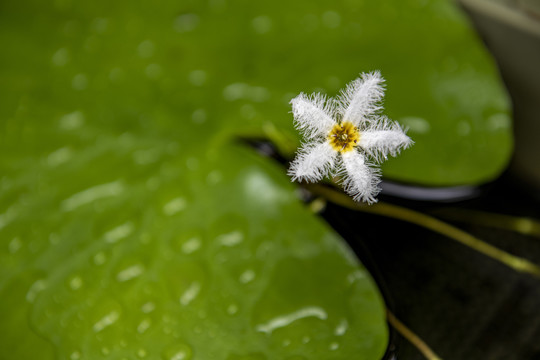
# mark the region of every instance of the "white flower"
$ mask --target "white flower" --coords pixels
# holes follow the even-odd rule
[[[293,181],[300,180],[315,182],[328,175],[337,176],[343,184],[345,190],[357,201],[376,202],[375,196],[379,193],[380,171],[375,165],[386,159],[388,155],[396,156],[401,149],[411,146],[412,142],[400,125],[378,114],[382,107],[380,103],[384,95],[383,79],[379,72],[365,74],[348,84],[336,99],[328,99],[319,93],[308,96],[302,93],[291,100],[293,111],[295,126],[303,134],[307,141],[298,152],[297,156],[290,166],[289,173]]]

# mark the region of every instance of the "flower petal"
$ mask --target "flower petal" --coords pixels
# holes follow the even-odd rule
[[[335,123],[333,116],[335,112],[335,103],[332,101],[328,101],[324,95],[316,93],[308,96],[301,92],[298,96],[291,100],[294,118],[295,127],[309,140],[318,136],[326,136]]]
[[[384,80],[378,71],[370,73],[360,75],[362,76],[349,83],[344,90],[343,89],[338,97],[338,112],[342,117],[342,121],[348,121],[352,123],[357,127],[368,120],[369,116],[374,114],[382,108],[379,103],[382,99],[384,95]]]
[[[370,127],[361,132],[359,146],[369,155],[379,162],[387,158],[389,154],[395,156],[399,153],[401,149],[408,148],[414,143],[406,134],[402,127],[397,123],[391,121],[384,117],[377,117],[376,121],[372,123]]]
[[[292,178],[293,181],[300,180],[305,180],[309,182],[316,182],[326,176],[333,167],[337,156],[337,152],[333,150],[330,144],[326,141],[322,143],[307,143],[299,151],[296,158],[291,164],[288,173]]]
[[[353,152],[342,154],[342,159],[345,170],[343,185],[346,192],[353,197],[354,201],[364,201],[370,204],[378,202],[375,196],[381,191],[378,185],[380,181],[380,169],[368,166],[365,161],[364,156],[354,150]]]

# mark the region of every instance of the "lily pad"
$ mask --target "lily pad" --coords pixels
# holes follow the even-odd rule
[[[73,153],[69,159],[59,165],[54,154],[25,164],[32,170],[22,170],[3,177],[2,184],[3,205],[10,196],[18,199],[2,214],[1,325],[3,351],[18,359],[33,358],[37,352],[41,358],[163,358],[267,359],[278,358],[378,358],[385,351],[387,334],[382,302],[372,281],[344,243],[308,212],[297,199],[293,187],[277,168],[270,166],[246,149],[228,146],[205,156],[183,155],[181,144],[160,144],[162,139],[139,139],[126,134],[108,138]],[[38,173],[39,181],[24,185],[24,179]],[[85,132],[84,125],[76,132]]]
[[[431,185],[450,185],[485,182],[497,176],[505,167],[511,152],[509,104],[493,62],[464,16],[451,0],[412,0],[385,2],[356,1],[318,2],[308,1],[260,3],[221,0],[148,3],[112,6],[106,2],[75,2],[59,0],[49,4],[37,1],[3,4],[0,27],[4,53],[1,61],[3,118],[9,122],[26,112],[40,121],[83,110],[96,124],[121,131],[127,130],[176,132],[182,142],[199,142],[206,133],[221,129],[229,133],[261,134],[271,127],[299,143],[299,137],[292,125],[289,100],[300,92],[322,91],[332,96],[360,73],[379,69],[387,81],[386,114],[406,126],[417,145],[384,164],[384,175],[399,180]],[[31,147],[48,143],[44,138]]]

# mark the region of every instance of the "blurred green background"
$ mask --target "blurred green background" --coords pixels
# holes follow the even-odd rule
[[[373,359],[382,357],[388,342],[383,303],[372,280],[340,238],[301,204],[296,189],[279,166],[234,143],[237,136],[266,136],[281,144],[300,143],[293,126],[289,100],[300,92],[321,91],[331,96],[360,73],[379,69],[387,81],[386,115],[408,127],[416,146],[384,164],[385,177],[425,185],[477,184],[491,180],[503,170],[510,155],[511,140],[508,104],[491,61],[455,4],[444,0],[296,2],[198,1],[113,2],[60,0],[56,1],[4,1],[0,3],[0,309],[0,359],[50,358],[67,359],[103,358],[226,359]]]

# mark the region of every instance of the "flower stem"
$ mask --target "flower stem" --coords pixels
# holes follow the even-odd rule
[[[453,209],[451,208],[438,211],[434,214],[438,217],[441,217],[459,222],[461,222],[512,231],[528,236],[540,238],[540,223],[538,220],[531,218],[492,213],[481,211],[465,209]]]
[[[511,254],[485,242],[464,231],[435,218],[407,208],[385,203],[379,203],[370,206],[355,202],[347,196],[337,191],[324,186],[310,184],[305,188],[315,194],[322,196],[332,202],[350,209],[379,215],[393,218],[409,222],[423,227],[448,237],[465,245],[493,259],[498,261],[519,272],[528,273],[540,278],[540,267],[528,260]]]
[[[387,317],[388,321],[399,333],[419,350],[426,359],[431,360],[443,360],[438,355],[434,353],[432,349],[417,335],[396,318],[392,312],[387,309]]]

